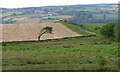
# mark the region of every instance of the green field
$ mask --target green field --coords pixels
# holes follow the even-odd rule
[[[80,70],[87,69],[98,70],[102,68],[113,69],[117,69],[117,65],[118,63],[117,59],[118,47],[117,43],[111,43],[107,41],[99,39],[98,39],[95,37],[75,37],[77,38],[73,38],[53,40],[50,41],[48,40],[40,42],[34,41],[36,42],[30,42],[6,43],[3,44],[3,69],[6,70],[15,70],[13,69],[22,70],[38,70],[36,69],[44,70],[49,69],[53,70],[55,69],[60,70],[58,69],[65,70]]]
[[[99,32],[94,30],[94,28],[96,25],[92,24],[89,26],[88,25],[90,24],[86,24],[81,27],[82,28],[86,29],[85,30],[93,32],[99,35],[93,36],[95,35],[89,35],[85,36],[68,38],[58,39],[49,40],[37,41],[30,41],[14,42],[10,42],[2,43],[3,57],[2,62],[3,70],[117,70],[118,68],[118,43],[116,42],[112,42],[106,39],[101,36],[99,36],[100,34]],[[101,25],[97,25],[99,27],[103,26]],[[89,27],[90,27],[91,28],[86,28]]]

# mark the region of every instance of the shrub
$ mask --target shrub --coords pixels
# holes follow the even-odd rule
[[[112,41],[120,41],[120,36],[119,38],[120,34],[120,28],[119,30],[120,26],[118,23],[110,23],[105,25],[101,28],[101,31],[100,29],[101,35],[102,35],[106,38],[107,38]]]
[[[6,46],[5,42],[4,44],[3,42],[2,46]]]
[[[95,29],[96,30],[100,30],[100,27],[96,26]]]
[[[73,48],[75,46],[62,46],[65,48]]]
[[[101,34],[107,38],[113,39],[114,37],[114,33],[113,28],[114,30],[114,24],[107,24],[101,28]]]
[[[104,66],[106,63],[106,61],[104,57],[100,56],[98,59],[98,63],[100,66]]]
[[[115,41],[119,41],[120,43],[120,24],[116,24],[114,28],[114,31]]]

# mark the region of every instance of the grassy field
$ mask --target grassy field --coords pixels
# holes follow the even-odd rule
[[[70,22],[60,21],[59,22],[61,23],[71,30],[78,33],[84,35],[82,36],[95,35],[100,36],[101,35],[100,32],[100,28],[104,25],[106,24],[78,24]]]
[[[82,36],[80,37],[76,37],[59,39],[49,40],[38,41],[14,42],[7,42],[2,44],[3,46],[3,55],[2,63],[3,61],[2,67],[3,65],[3,70],[102,70],[100,69],[109,70],[116,70],[118,66],[118,43],[114,42],[109,42],[109,41],[105,39],[92,36]]]
[[[92,34],[86,31],[88,30],[84,29],[77,24],[72,24],[68,22],[62,21],[58,21],[61,23],[66,26],[66,27],[72,31],[77,32],[77,33],[82,35],[85,36],[90,35]]]
[[[29,41],[11,42],[6,42],[2,43],[2,65],[3,70],[117,70],[118,68],[118,43],[116,42],[112,42],[106,39],[100,35],[99,28],[100,28],[105,24],[85,24],[81,25],[81,24],[78,25],[74,24],[70,24],[62,22],[60,23],[62,23],[71,30],[72,30],[80,34],[81,32],[82,36],[72,37],[67,37],[59,39],[53,39],[37,41]]]

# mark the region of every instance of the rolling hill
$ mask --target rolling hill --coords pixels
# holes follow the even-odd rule
[[[3,42],[10,41],[20,41],[33,40],[37,40],[37,38],[42,28],[46,26],[50,26],[53,27],[53,34],[44,34],[41,39],[43,40],[48,39],[62,38],[67,37],[81,36],[81,35],[77,33],[72,31],[64,26],[63,24],[57,23],[40,23],[42,24],[0,24],[1,25],[2,25],[2,40]]]
[[[69,22],[84,23],[102,23],[113,22],[117,22],[118,20],[118,4],[92,4],[88,5],[76,5],[60,6],[51,6],[39,7],[35,7],[19,8],[8,9],[4,8],[0,8],[2,12],[2,22],[0,22],[1,23],[6,24],[13,23],[17,23],[16,17],[20,17],[23,18],[25,17],[34,18],[32,19],[36,18],[40,20],[42,20],[42,22],[46,21],[50,21],[64,19],[71,21]],[[69,18],[70,17],[66,18],[60,18],[57,16],[64,16],[62,15],[67,15],[71,17]]]

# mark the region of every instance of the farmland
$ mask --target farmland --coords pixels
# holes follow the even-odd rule
[[[54,6],[38,7],[32,7],[16,9],[10,9],[2,8],[2,23],[0,20],[0,23],[6,24],[13,23],[15,24],[20,22],[17,21],[19,21],[17,17],[21,17],[21,18],[25,17],[29,17],[28,21],[29,20],[31,22],[29,19],[33,18],[33,19],[35,18],[36,19],[37,17],[37,22],[43,23],[44,22],[52,21],[52,22],[57,20],[57,21],[62,19],[66,19],[70,21],[70,22],[81,23],[103,23],[112,22],[116,22],[118,18],[118,4],[93,4],[89,5],[78,5],[62,6]],[[21,21],[20,23],[22,23]]]
[[[4,42],[9,41],[20,41],[33,40],[37,40],[39,34],[43,27],[48,26],[54,27],[53,28],[53,34],[44,34],[41,39],[43,40],[46,39],[53,39],[58,38],[69,37],[80,36],[82,35],[75,33],[77,32],[73,32],[67,28],[63,25],[59,23],[42,23],[40,24],[2,24],[2,40],[3,42],[6,41]]]
[[[46,23],[42,23],[14,24],[1,24],[2,28],[3,43],[2,44],[2,69],[5,70],[118,70],[118,58],[119,60],[118,53],[118,43],[116,42],[110,41],[102,36],[101,36],[99,28],[100,28],[106,24],[78,24],[62,20],[59,21]],[[41,29],[46,26],[50,26],[53,27],[53,34],[46,34],[42,36],[42,40],[38,41],[37,42],[37,37]]]
[[[3,59],[3,70],[117,70],[118,68],[118,43],[116,42],[112,42],[106,39],[101,36],[99,36],[100,34],[93,29],[97,26],[91,23],[92,27],[91,25],[92,28],[87,28],[87,30],[88,30],[97,34],[99,35],[95,36],[91,36],[91,35],[72,37],[68,37],[59,39],[51,39],[38,41],[34,40],[30,41],[10,42],[5,42],[1,45],[3,45],[3,55],[2,53]],[[86,24],[82,26],[85,29],[90,24]],[[98,23],[98,27],[100,27],[103,25],[99,25]]]
[[[120,57],[118,47],[119,42],[116,41],[117,37],[117,33],[112,32],[113,31],[115,31],[115,29],[111,31],[111,32],[114,33],[113,39],[113,40],[108,39],[110,38],[104,38],[106,37],[101,34],[102,27],[106,25],[107,23],[116,22],[118,21],[118,13],[117,15],[118,9],[117,4],[95,4],[91,5],[81,5],[59,6],[54,6],[38,7],[22,8],[14,9],[10,9],[2,8],[2,23],[0,20],[0,28],[1,26],[0,34],[1,32],[0,39],[0,43],[2,46],[2,70],[97,70],[99,71],[104,70],[107,72],[106,70],[119,70],[118,66]],[[39,41],[38,40],[38,35],[39,37],[41,30],[48,26],[52,28],[53,29],[51,34],[47,34],[47,33],[43,34]],[[116,38],[114,38],[115,35]]]

